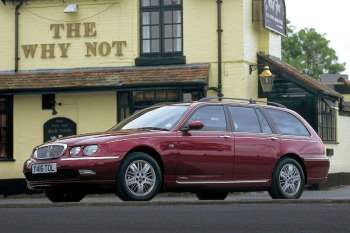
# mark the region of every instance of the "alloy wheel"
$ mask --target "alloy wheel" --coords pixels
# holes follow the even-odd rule
[[[292,196],[296,195],[299,191],[301,186],[302,180],[300,172],[298,168],[298,167],[291,163],[288,163],[284,165],[280,171],[279,177],[279,181],[282,193],[283,191],[287,196]]]
[[[125,182],[126,186],[130,192],[134,195],[139,196],[146,196],[152,192],[156,185],[156,174],[155,170],[152,165],[148,162],[144,160],[136,160],[138,161],[134,161],[127,167],[125,175]]]

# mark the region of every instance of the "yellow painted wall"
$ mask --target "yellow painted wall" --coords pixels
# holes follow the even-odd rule
[[[350,95],[343,95],[345,101],[350,102]]]
[[[112,127],[116,122],[116,92],[101,92],[99,93],[86,93],[64,94],[57,94],[56,99],[57,103],[62,103],[62,106],[57,106],[58,115],[53,116],[51,110],[43,111],[41,104],[41,95],[18,95],[14,97],[14,153],[15,163],[10,162],[0,163],[0,179],[7,179],[23,177],[22,172],[22,166],[25,160],[28,158],[34,147],[43,143],[43,126],[45,122],[54,117],[67,117],[74,121],[77,125],[77,133],[79,134],[100,131],[104,131]]]
[[[334,156],[330,158],[331,162],[330,173],[341,173],[345,172],[346,173],[350,172],[350,160],[349,156],[350,146],[350,117],[348,116],[343,116],[339,115],[338,118],[338,140],[339,144],[335,145],[326,145],[327,148],[333,148],[334,150]]]
[[[3,70],[7,71],[8,70],[12,70],[14,65],[14,42],[13,44],[14,38],[14,8],[11,6],[4,6],[1,2],[0,7],[0,23],[0,36],[0,71]]]

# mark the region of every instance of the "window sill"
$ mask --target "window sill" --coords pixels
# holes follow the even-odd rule
[[[0,158],[0,163],[3,162],[14,162],[17,160],[13,159]]]
[[[147,66],[166,65],[173,65],[186,64],[186,57],[184,56],[171,56],[167,57],[153,56],[141,56],[137,58],[136,57],[135,62],[136,66]]]

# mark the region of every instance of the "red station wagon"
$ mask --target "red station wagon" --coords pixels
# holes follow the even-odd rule
[[[283,199],[298,199],[302,194],[305,184],[318,184],[326,181],[330,163],[325,154],[325,147],[317,134],[307,122],[295,112],[273,103],[261,104],[251,100],[245,101],[237,99],[215,98],[208,98],[192,103],[172,104],[150,107],[135,114],[106,132],[69,137],[50,142],[35,148],[30,159],[24,163],[24,173],[29,189],[44,190],[47,197],[53,202],[77,202],[82,200],[87,193],[97,193],[114,192],[124,201],[149,201],[159,192],[194,192],[200,200],[224,200],[229,192],[242,191],[268,191],[272,198]]]

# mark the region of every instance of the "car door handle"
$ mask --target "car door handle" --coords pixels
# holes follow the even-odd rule
[[[276,137],[270,137],[270,140],[273,141],[277,141],[279,139]]]
[[[231,136],[227,135],[223,135],[225,136],[220,136],[220,138],[227,139],[231,139]]]

